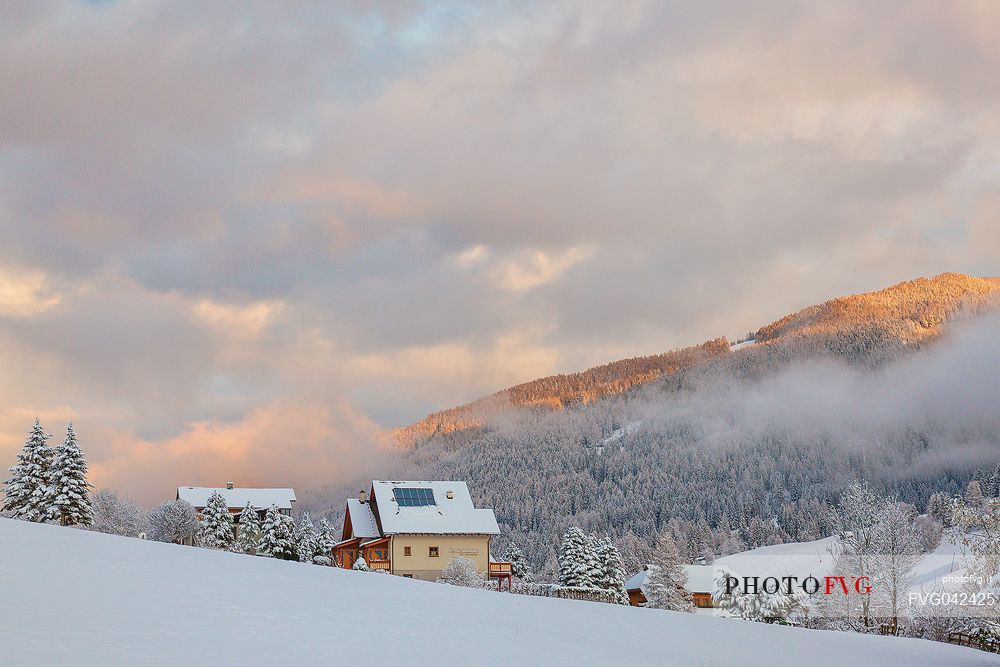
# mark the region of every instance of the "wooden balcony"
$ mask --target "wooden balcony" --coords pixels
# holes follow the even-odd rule
[[[367,562],[369,569],[373,570],[386,571],[391,571],[391,562],[388,560],[372,560]]]
[[[489,562],[489,577],[507,577],[511,576],[511,562]]]

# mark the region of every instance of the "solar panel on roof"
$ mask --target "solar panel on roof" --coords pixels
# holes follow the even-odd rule
[[[398,487],[393,489],[393,494],[398,506],[423,506],[436,505],[432,488],[426,488]]]

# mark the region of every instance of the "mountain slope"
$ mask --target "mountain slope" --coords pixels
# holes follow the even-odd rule
[[[959,313],[974,313],[995,302],[1000,293],[1000,278],[978,278],[947,272],[931,279],[922,278],[898,284],[883,290],[838,298],[806,308],[759,329],[752,347],[769,346],[787,342],[794,350],[766,351],[741,349],[744,358],[769,356],[784,354],[814,355],[822,350],[856,361],[881,361],[892,356],[895,348],[924,341],[939,335],[944,324]],[[511,408],[528,407],[559,409],[573,403],[588,403],[601,398],[620,394],[635,387],[680,374],[729,356],[732,350],[726,338],[722,337],[703,344],[657,355],[620,360],[577,373],[552,376],[517,385],[461,406],[436,412],[409,426],[397,429],[392,434],[394,441],[402,447],[410,447],[434,436],[481,427],[493,417]]]
[[[364,656],[374,660],[420,664],[530,665],[613,665],[627,658],[640,664],[698,665],[873,665],[918,667],[922,665],[998,665],[1000,657],[966,648],[920,640],[799,629],[638,608],[465,589],[392,577],[131,539],[67,528],[0,519],[0,616],[4,665],[211,664],[343,664]]]

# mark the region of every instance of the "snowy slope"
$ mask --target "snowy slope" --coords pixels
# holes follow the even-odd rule
[[[298,564],[124,538],[59,527],[0,519],[0,649],[4,665],[211,664],[339,664],[378,657],[405,664],[517,665],[612,665],[624,662],[654,665],[885,665],[999,665],[1000,656],[927,641],[806,630],[652,610],[461,589],[388,576]]]
[[[787,543],[762,547],[716,559],[714,565],[728,568],[739,574],[766,576],[796,576],[800,578],[810,576],[823,577],[831,572],[835,559],[831,552],[838,546],[836,538],[828,537],[816,541]]]

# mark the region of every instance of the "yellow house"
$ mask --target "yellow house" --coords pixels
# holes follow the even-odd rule
[[[500,533],[493,510],[475,508],[465,481],[386,481],[374,480],[368,493],[361,491],[357,499],[348,499],[346,508],[341,542],[333,547],[334,562],[340,567],[351,568],[360,556],[372,570],[383,570],[405,577],[435,581],[453,556],[462,556],[474,561],[478,571],[497,581],[499,589],[505,580],[509,588],[511,574],[510,563],[493,561],[490,556],[490,544],[492,537]]]

